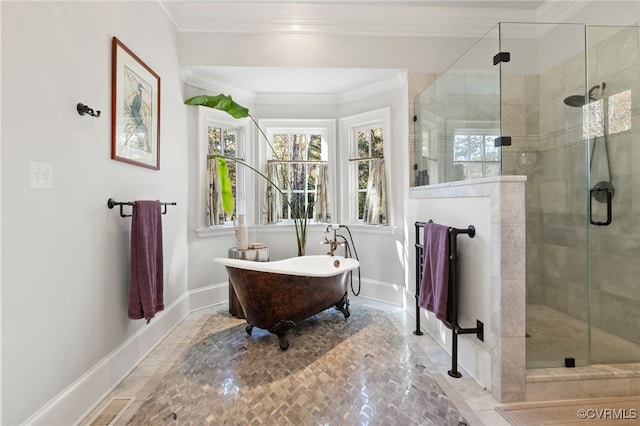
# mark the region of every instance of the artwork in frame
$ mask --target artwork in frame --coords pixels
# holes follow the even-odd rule
[[[113,36],[112,52],[112,159],[156,170],[160,168],[160,77],[117,38]]]

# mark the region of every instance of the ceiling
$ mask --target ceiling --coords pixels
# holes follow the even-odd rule
[[[553,16],[555,22],[565,14],[572,13],[581,1],[567,0],[528,1],[524,0],[470,1],[444,0],[190,0],[159,0],[165,10],[180,32],[193,33],[256,34],[317,34],[449,37],[466,37],[479,38],[499,22],[522,22],[542,20],[545,15]],[[212,81],[255,94],[270,93],[304,93],[333,94],[346,92],[397,76],[401,69],[332,69],[240,67],[191,67],[184,70],[186,74],[201,81]]]

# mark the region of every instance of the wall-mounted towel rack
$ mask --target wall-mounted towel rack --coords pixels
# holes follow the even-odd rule
[[[460,334],[475,334],[479,340],[484,341],[483,324],[480,320],[476,320],[476,328],[462,328],[458,322],[458,293],[457,262],[458,258],[457,251],[457,236],[461,234],[465,234],[474,239],[476,231],[474,225],[469,225],[467,229],[462,229],[450,227],[448,236],[449,244],[449,267],[448,298],[451,302],[449,305],[449,314],[450,322],[443,321],[444,325],[452,330],[452,369],[447,372],[452,377],[458,378],[462,375],[457,369],[457,336]],[[420,234],[424,236],[424,232],[420,232],[425,227],[425,222],[415,222],[415,229],[416,269],[416,326],[415,335],[420,335],[424,334],[420,330],[420,308],[418,304],[420,293],[420,286],[422,278],[422,273],[424,257],[424,240],[421,244]],[[430,219],[427,223],[434,223]]]
[[[120,206],[120,217],[131,217],[131,214],[125,214],[123,210],[123,206],[133,206],[135,202],[119,202],[114,200],[110,198],[107,203],[109,209],[113,209],[116,205]],[[162,205],[162,210],[161,214],[166,214],[167,210],[167,205],[177,205],[177,202],[160,202],[161,207]]]

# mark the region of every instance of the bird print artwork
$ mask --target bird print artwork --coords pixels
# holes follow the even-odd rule
[[[152,151],[151,142],[152,138],[150,133],[152,112],[151,110],[152,100],[152,87],[139,76],[129,68],[125,67],[124,102],[125,123],[124,124],[122,146],[131,149],[135,149],[149,153]]]

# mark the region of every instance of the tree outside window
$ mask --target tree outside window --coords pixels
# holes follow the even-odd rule
[[[454,180],[462,180],[498,176],[500,175],[500,155],[499,148],[495,147],[495,140],[498,136],[492,133],[480,131],[467,130],[457,132],[454,136],[453,156],[454,164]]]
[[[358,219],[362,221],[364,212],[368,181],[372,165],[371,157],[383,157],[383,127],[376,127],[356,130],[357,152],[357,159],[370,159],[357,162],[358,178],[357,177]]]
[[[282,219],[292,219],[292,214],[289,205],[304,206],[309,219],[314,218],[314,207],[316,199],[318,180],[318,168],[323,160],[322,144],[322,135],[314,132],[303,132],[297,130],[293,133],[281,131],[272,135],[273,145],[276,157],[270,162],[277,165],[278,185],[282,192],[288,199],[289,203],[282,203]]]

